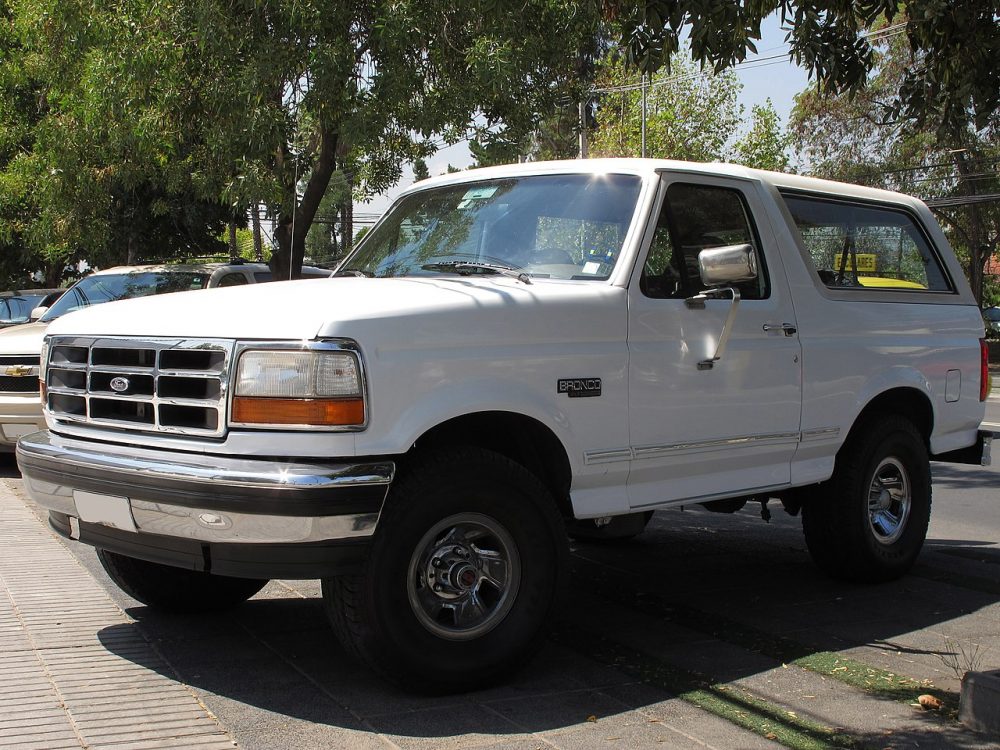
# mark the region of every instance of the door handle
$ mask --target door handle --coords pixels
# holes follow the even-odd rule
[[[785,336],[788,337],[794,336],[797,332],[797,328],[793,325],[789,323],[773,324],[767,323],[763,325],[763,332],[782,331]]]

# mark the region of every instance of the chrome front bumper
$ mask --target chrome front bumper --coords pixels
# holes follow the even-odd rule
[[[82,497],[105,496],[128,507],[135,528],[125,528],[125,538],[139,539],[146,535],[225,545],[309,544],[336,541],[364,541],[372,535],[396,467],[392,461],[348,463],[306,463],[285,459],[245,459],[203,454],[192,454],[78,440],[43,431],[20,438],[16,457],[29,495],[53,514],[53,526],[79,539],[80,511],[76,504]],[[83,522],[115,528],[116,522],[87,519]],[[124,528],[119,522],[114,533]]]

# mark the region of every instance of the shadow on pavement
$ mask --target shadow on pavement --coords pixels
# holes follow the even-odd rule
[[[20,473],[17,466],[15,454],[12,451],[7,453],[0,453],[0,478],[20,478]]]
[[[782,664],[808,665],[846,652],[871,666],[914,677],[934,673],[937,686],[955,694],[958,683],[943,662],[951,647],[940,629],[975,637],[977,625],[965,621],[1000,601],[1000,592],[970,573],[1000,561],[995,539],[933,540],[924,551],[916,574],[879,586],[851,586],[825,578],[810,562],[796,519],[777,514],[769,525],[748,509],[729,517],[689,510],[659,512],[645,534],[623,545],[574,544],[572,580],[563,616],[539,656],[507,684],[462,696],[432,697],[404,692],[385,683],[343,651],[326,622],[315,582],[271,583],[257,598],[225,614],[172,617],[138,605],[127,610],[136,623],[108,628],[99,634],[109,651],[114,651],[122,630],[140,629],[177,673],[168,675],[229,701],[231,713],[222,720],[235,722],[249,706],[318,724],[411,737],[441,738],[472,732],[498,737],[517,732],[549,732],[585,722],[588,715],[613,716],[659,703],[693,685],[752,683],[771,670],[782,680]],[[915,717],[902,732],[893,732],[891,746],[982,747],[982,738],[906,707],[906,695],[866,695],[861,689],[829,681],[842,690],[844,712],[869,712],[881,701]],[[851,733],[860,746],[888,746],[883,733]],[[790,692],[786,704],[805,715],[807,708]],[[642,676],[654,662],[661,677]]]

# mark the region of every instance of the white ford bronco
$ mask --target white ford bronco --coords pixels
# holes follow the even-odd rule
[[[645,160],[590,160],[474,170],[421,182],[405,193],[329,280],[280,283],[120,302],[84,310],[51,323],[46,339],[41,377],[48,429],[20,438],[17,454],[27,489],[62,535],[94,546],[113,581],[149,606],[192,610],[233,605],[255,594],[270,578],[320,578],[333,629],[348,648],[393,680],[427,689],[459,689],[496,680],[525,661],[544,635],[567,570],[567,536],[607,538],[639,534],[654,509],[696,503],[721,512],[772,499],[802,517],[807,546],[821,569],[857,581],[884,581],[907,572],[922,547],[931,507],[930,460],[988,462],[990,437],[979,430],[989,383],[982,318],[946,238],[922,202],[899,194],[731,166]]]

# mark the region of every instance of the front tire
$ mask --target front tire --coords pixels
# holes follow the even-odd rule
[[[98,559],[113,582],[128,595],[147,605],[164,611],[179,612],[203,612],[230,608],[243,602],[258,592],[267,584],[267,580],[239,578],[214,575],[141,560],[98,548],[97,553]]]
[[[831,576],[850,581],[872,583],[894,580],[907,572],[913,565],[923,545],[929,522],[931,503],[931,479],[928,454],[923,438],[910,421],[898,415],[884,414],[873,416],[858,426],[837,457],[833,477],[822,486],[818,496],[803,505],[802,520],[807,546],[815,562]]]
[[[417,456],[393,486],[381,515],[365,573],[323,580],[323,596],[333,628],[345,647],[386,677],[408,689],[435,692],[464,690],[493,683],[521,667],[537,650],[554,615],[568,569],[566,533],[551,496],[537,478],[520,465],[494,452],[471,448],[453,448]]]

